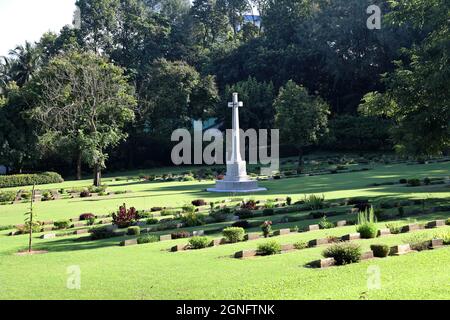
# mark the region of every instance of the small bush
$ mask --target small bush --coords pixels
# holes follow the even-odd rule
[[[412,250],[423,251],[423,250],[427,250],[429,247],[429,242],[431,237],[430,237],[426,234],[413,234],[407,238],[403,240],[403,243],[408,244],[409,244]]]
[[[403,178],[399,180],[399,183],[402,184],[407,184],[407,179],[405,179]]]
[[[189,247],[192,249],[202,249],[207,247],[209,243],[209,241],[207,237],[203,237],[197,236],[196,237],[192,237],[189,241]]]
[[[187,212],[182,216],[181,220],[186,226],[190,227],[199,226],[204,224],[204,216],[198,213],[194,212]]]
[[[136,219],[146,219],[153,218],[153,213],[142,210],[141,211],[137,211],[136,215],[137,215]]]
[[[259,244],[257,248],[258,253],[261,255],[265,256],[269,255],[273,255],[281,253],[281,244],[275,241],[270,241],[268,242]]]
[[[371,250],[372,250],[375,257],[383,258],[388,256],[390,249],[389,245],[381,244],[379,245],[375,244],[370,246]]]
[[[67,229],[69,228],[71,224],[69,220],[58,220],[60,221],[55,221],[54,224],[55,229],[60,230]]]
[[[100,187],[94,186],[90,186],[88,187],[88,191],[91,193],[106,193],[107,186],[105,185],[101,186],[98,186]]]
[[[31,224],[28,220],[23,226],[17,227],[17,231],[21,234],[26,234],[30,232],[30,225],[32,230],[33,233],[37,233],[41,231],[41,225],[40,223],[36,221],[32,223]]]
[[[186,231],[178,231],[180,232],[175,232],[171,234],[172,238],[172,239],[176,239],[189,238],[191,236],[190,232]]]
[[[158,219],[152,218],[150,218],[146,220],[146,224],[149,225],[154,225],[158,223],[159,222]]]
[[[128,235],[136,236],[140,235],[141,231],[140,227],[138,226],[131,226],[133,227],[128,227],[127,232]]]
[[[390,230],[391,234],[397,234],[401,233],[403,226],[403,224],[396,222],[391,222],[393,223],[388,223],[386,224],[386,228],[388,228]]]
[[[113,222],[113,224],[117,225],[120,228],[125,228],[129,227],[132,223],[136,221],[137,219],[136,209],[133,206],[129,209],[127,209],[125,204],[122,205],[124,206],[120,206],[118,212],[112,214]]]
[[[26,174],[8,175],[4,175],[0,176],[0,188],[15,187],[22,186],[26,186],[35,184],[38,185],[56,183],[60,183],[64,181],[62,177],[58,173],[52,172],[43,172],[45,173],[33,174]]]
[[[229,228],[225,228],[222,233],[227,242],[234,243],[238,242],[243,241],[245,233],[244,229],[239,227],[227,227]]]
[[[97,240],[111,238],[116,236],[116,234],[110,228],[106,227],[97,227],[99,228],[94,228],[90,230],[91,234],[91,239],[93,240]]]
[[[322,216],[324,217],[319,221],[319,225],[321,229],[329,229],[334,228],[334,223],[333,223],[328,220],[327,220],[326,216]]]
[[[11,191],[1,191],[0,194],[0,202],[13,202],[15,200],[16,194],[15,192]]]
[[[358,215],[358,225],[356,229],[361,235],[361,238],[366,239],[374,238],[376,237],[378,232],[378,228],[376,224],[376,220],[373,208],[372,206],[368,211],[360,212]]]
[[[263,215],[266,216],[270,216],[275,214],[275,213],[274,209],[270,208],[267,208],[263,210]]]
[[[435,234],[433,238],[436,239],[442,239],[444,244],[447,245],[449,245],[450,243],[450,231],[448,230],[444,231],[440,231]]]
[[[446,221],[446,225],[450,225],[450,219],[449,217]]]
[[[308,196],[305,195],[304,202],[305,206],[312,210],[318,210],[323,208],[324,207],[325,197],[324,195],[320,196],[318,196],[313,194]]]
[[[79,217],[79,218],[81,221],[85,221],[93,218],[95,219],[95,215],[91,213],[83,213],[85,214],[81,214]]]
[[[300,250],[308,248],[308,243],[303,241],[299,241],[299,242],[294,243],[294,248],[298,250]]]
[[[407,181],[407,185],[411,187],[416,187],[421,185],[421,183],[419,179],[410,179]]]
[[[208,203],[206,201],[202,199],[200,199],[192,201],[192,205],[196,207],[204,206]]]
[[[150,236],[142,236],[137,239],[137,243],[140,244],[144,244],[149,243],[158,242],[159,240],[157,236],[152,235]]]
[[[264,208],[267,209],[272,209],[276,207],[274,206],[276,206],[274,201],[268,201],[264,204]]]
[[[322,253],[325,258],[334,258],[337,265],[344,265],[352,263],[360,262],[362,252],[360,246],[354,243],[342,242],[344,243],[337,243],[332,245],[326,249]]]
[[[265,221],[261,226],[262,231],[265,238],[269,237],[270,234],[272,229],[272,221]]]
[[[160,212],[161,217],[162,216],[175,216],[177,215],[177,211],[175,210],[169,209],[165,209]]]
[[[431,179],[427,177],[423,179],[424,185],[430,185],[431,181]]]

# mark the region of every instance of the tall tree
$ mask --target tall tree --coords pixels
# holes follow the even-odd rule
[[[402,50],[408,58],[406,61],[397,61],[397,69],[384,77],[387,88],[386,93],[373,92],[366,95],[360,109],[365,114],[383,115],[392,118],[397,122],[393,132],[397,150],[403,153],[420,156],[440,155],[450,147],[450,84],[448,80],[450,76],[450,31],[448,25],[448,2],[444,0],[407,0],[403,1],[391,1],[394,9],[390,17],[395,24],[411,23],[418,29],[427,33],[426,38],[410,49]]]
[[[328,125],[329,105],[320,98],[310,95],[305,88],[296,84],[290,80],[285,86],[281,88],[279,94],[274,103],[276,111],[276,126],[280,131],[280,135],[281,143],[290,144],[297,148],[299,155],[298,171],[302,173],[303,167],[303,148],[317,143],[322,136],[328,132]]]
[[[19,45],[14,50],[10,50],[9,54],[11,58],[12,63],[10,71],[12,79],[17,83],[20,87],[27,83],[31,78],[33,73],[36,71],[40,64],[40,60],[41,56],[39,48],[35,45],[27,41],[26,41],[24,45]]]
[[[53,59],[36,77],[31,89],[36,95],[37,102],[32,114],[32,118],[38,120],[42,126],[41,137],[43,141],[61,145],[71,146],[78,159],[77,176],[80,176],[80,162],[83,158],[94,170],[94,185],[101,185],[101,171],[106,167],[105,163],[108,157],[106,149],[115,146],[128,135],[123,130],[125,124],[133,120],[134,116],[133,110],[136,104],[132,88],[127,82],[122,69],[93,53],[69,52]]]

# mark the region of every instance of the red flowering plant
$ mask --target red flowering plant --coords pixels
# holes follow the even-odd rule
[[[118,212],[112,214],[113,224],[117,225],[120,228],[126,228],[130,226],[133,222],[137,220],[137,212],[136,210],[133,206],[129,209],[127,209],[125,204],[122,205],[124,206],[120,206]]]
[[[262,231],[265,238],[268,238],[271,232],[272,228],[272,221],[265,221],[261,226]]]

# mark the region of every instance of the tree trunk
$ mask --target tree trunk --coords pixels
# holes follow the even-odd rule
[[[82,178],[82,171],[81,173],[82,167],[82,157],[81,152],[79,152],[77,157],[76,172],[76,180],[81,180]]]
[[[304,153],[303,152],[303,148],[300,147],[298,151],[299,152],[299,156],[298,163],[297,172],[300,173],[298,174],[303,173],[304,165],[303,157]]]
[[[94,168],[94,183],[93,181],[94,186],[99,187],[101,186],[101,169],[99,165],[96,165]]]

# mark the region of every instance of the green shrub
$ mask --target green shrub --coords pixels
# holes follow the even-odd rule
[[[303,241],[299,241],[299,242],[294,243],[294,248],[298,250],[300,250],[308,248],[308,243]]]
[[[374,238],[376,237],[378,232],[378,228],[376,224],[376,220],[373,208],[372,206],[370,209],[365,211],[358,214],[358,225],[356,229],[361,235],[361,238],[366,239]]]
[[[139,226],[130,226],[132,227],[128,227],[127,232],[128,236],[129,235],[137,236],[140,235],[140,231],[141,231]]]
[[[272,201],[267,201],[264,206],[265,209],[271,209],[275,208],[275,203]]]
[[[268,242],[259,244],[257,248],[257,250],[259,254],[264,256],[269,255],[273,255],[281,253],[281,244],[275,241],[270,241]]]
[[[88,191],[91,193],[105,193],[107,188],[107,186],[105,185],[101,186],[90,186],[88,187]]]
[[[244,229],[239,227],[227,227],[229,228],[225,228],[222,233],[227,242],[234,243],[241,241],[243,241],[245,233]]]
[[[444,231],[440,231],[435,234],[433,238],[436,239],[442,239],[444,244],[446,245],[450,245],[450,230],[446,230]]]
[[[68,229],[69,228],[71,224],[69,220],[58,220],[60,221],[55,221],[54,224],[55,229],[60,230],[64,229]]]
[[[60,183],[64,181],[62,177],[58,173],[52,172],[43,172],[45,173],[33,174],[28,174],[6,175],[0,176],[0,188],[15,187],[22,186],[26,186],[35,184],[38,185],[56,183]]]
[[[207,237],[195,236],[196,237],[192,237],[189,241],[189,247],[192,249],[202,249],[207,247],[209,243],[209,239]]]
[[[177,211],[170,209],[165,209],[160,212],[161,216],[173,216],[177,215]]]
[[[417,233],[411,235],[402,241],[404,242],[402,243],[409,244],[412,250],[415,250],[420,251],[427,250],[429,247],[429,243],[431,239],[430,235],[424,234],[417,234]]]
[[[312,210],[318,210],[323,208],[324,207],[325,197],[324,195],[320,196],[318,196],[313,194],[308,196],[305,195],[304,202],[305,206]]]
[[[194,212],[187,212],[182,216],[181,220],[187,227],[191,227],[203,225],[204,223],[204,216],[198,213]]]
[[[0,191],[0,202],[13,202],[15,200],[16,194],[15,192],[11,191]]]
[[[116,236],[115,232],[109,228],[105,226],[106,227],[102,227],[92,228],[90,231],[92,240],[97,240],[111,238]]]
[[[158,219],[152,218],[150,218],[146,220],[146,224],[149,225],[154,225],[158,223],[159,222]]]
[[[371,250],[372,250],[375,257],[381,257],[379,258],[387,257],[389,253],[390,249],[389,245],[381,244],[378,245],[376,244],[370,246]]]
[[[138,244],[142,244],[158,242],[159,240],[157,236],[151,235],[147,235],[149,236],[142,236],[136,239]]]
[[[397,234],[401,233],[403,226],[404,225],[398,222],[391,222],[393,223],[388,223],[386,224],[386,228],[388,228],[392,234]]]
[[[22,226],[17,227],[17,231],[21,234],[25,234],[30,232],[30,225],[33,233],[37,233],[41,231],[41,225],[39,222],[35,221],[31,224],[29,221]]]
[[[330,229],[335,227],[334,223],[333,223],[326,219],[328,218],[326,216],[322,216],[324,217],[319,221],[319,225],[321,229]]]
[[[337,243],[332,245],[326,249],[322,253],[325,258],[334,258],[337,265],[344,265],[359,262],[361,258],[362,251],[360,246],[355,243],[345,242]]]
[[[450,218],[448,218],[445,223],[447,224],[445,225],[450,225]]]
[[[16,228],[12,225],[6,225],[4,226],[0,226],[0,231],[3,231],[12,229]]]

